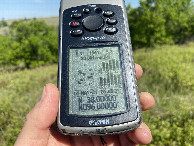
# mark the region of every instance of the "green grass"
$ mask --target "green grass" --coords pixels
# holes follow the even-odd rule
[[[59,18],[57,17],[51,17],[47,18],[37,18],[38,20],[42,20],[46,22],[47,25],[52,25],[50,26],[58,27],[59,23]]]
[[[189,44],[180,46],[166,46],[158,47],[154,49],[143,49],[135,51],[134,54],[135,62],[141,65],[144,69],[144,73],[142,77],[138,82],[140,91],[146,91],[151,93],[155,97],[156,105],[152,109],[148,111],[143,114],[144,118],[144,122],[150,126],[153,135],[153,139],[151,145],[171,145],[190,146],[194,145],[194,85],[194,62],[193,58],[194,54],[194,42]]]
[[[41,20],[45,21],[48,25],[57,26],[59,22],[57,21],[59,21],[58,18],[59,17],[47,17],[43,18],[37,18],[37,20]],[[11,25],[13,21],[19,20],[21,19],[9,19],[11,20],[7,20],[5,21],[9,24],[7,25]]]
[[[20,131],[25,119],[26,115],[40,98],[42,93],[43,87],[47,83],[52,83],[56,84],[57,78],[57,65],[49,65],[51,66],[41,67],[36,69],[30,70],[26,70],[14,72],[7,72],[5,71],[0,73],[0,128],[0,145],[3,146],[9,146],[13,145]]]

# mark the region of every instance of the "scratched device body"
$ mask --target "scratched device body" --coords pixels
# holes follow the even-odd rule
[[[107,135],[124,133],[135,129],[142,123],[142,114],[139,97],[135,68],[129,31],[126,11],[124,1],[120,0],[61,0],[59,34],[59,57],[58,80],[58,86],[60,94],[59,107],[57,122],[60,132],[67,135]]]

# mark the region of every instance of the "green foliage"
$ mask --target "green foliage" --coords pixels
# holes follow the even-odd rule
[[[4,27],[8,26],[7,22],[3,19],[0,21],[0,27]]]
[[[194,51],[194,44],[192,43],[182,46],[168,46],[158,47],[154,50],[148,49],[144,49],[136,50],[134,53],[135,62],[139,64],[143,67],[144,73],[142,77],[138,82],[140,91],[146,91],[151,93],[155,97],[156,105],[152,110],[148,111],[143,114],[144,122],[149,125],[153,135],[153,139],[150,145],[158,145],[189,146],[194,145],[194,105],[193,107],[194,99],[194,67],[193,69],[194,63],[193,59]]]
[[[0,48],[0,64],[6,65],[4,64],[9,64],[9,59],[11,52],[11,39],[9,37],[5,36],[0,36],[0,45],[1,43]]]
[[[166,20],[166,31],[168,36],[172,36],[174,42],[179,44],[183,43],[189,38],[194,35],[194,32],[191,32],[192,26],[191,22],[190,24],[190,20],[193,16],[194,18],[194,14],[192,11],[193,7],[192,2],[192,0],[180,0],[176,1],[172,0],[168,0],[167,2],[161,2],[161,3],[164,7],[164,17]]]
[[[34,20],[27,21],[29,20],[16,22],[12,22],[14,23],[10,26],[12,32],[15,43],[12,44],[12,50],[13,48],[12,54],[13,58],[10,60],[12,64],[16,64],[16,65],[21,63],[24,62],[27,68],[35,68],[33,67],[44,65],[44,64],[57,63],[57,56],[58,50],[57,46],[58,46],[57,42],[58,38],[56,29],[53,27],[49,26],[43,21],[38,21],[34,19]]]
[[[26,115],[40,98],[43,87],[46,83],[55,83],[56,85],[57,75],[57,65],[54,65],[46,67],[41,67],[36,69],[30,70],[26,70],[15,72],[1,72],[0,77],[0,126],[1,124],[0,131],[0,145],[3,146],[12,146],[14,143],[22,127],[25,120]]]
[[[4,64],[10,65],[21,66],[21,65],[27,68],[32,68],[46,64],[57,63],[58,59],[57,57],[58,53],[58,39],[57,30],[55,27],[49,26],[43,21],[39,21],[35,19],[32,20],[24,19],[25,20],[15,21],[10,25],[10,29],[11,37],[1,36],[0,37],[0,44],[1,42],[0,51],[0,65],[6,65]]]
[[[141,53],[136,53],[135,55],[136,61],[140,63],[143,67],[145,71],[149,73],[148,75],[150,79],[149,81],[150,87],[151,85],[154,90],[154,86],[158,84],[158,82],[162,82],[162,86],[160,90],[162,92],[169,91],[167,90],[182,93],[188,93],[188,91],[193,90],[194,90],[194,79],[193,81],[194,74],[194,70],[193,66],[194,66],[193,58],[194,52],[193,43],[190,43],[190,45],[182,46],[178,47],[174,46],[169,46],[157,47],[159,48],[152,51],[153,50],[141,50]]]
[[[148,123],[149,126],[152,132],[153,138],[152,143],[149,145],[167,145],[172,146],[170,145],[177,146],[182,146],[182,145],[186,146],[190,146],[194,144],[193,142],[194,136],[194,115],[192,106],[190,106],[190,109],[184,108],[186,107],[180,108],[179,108],[177,112],[171,113],[166,113],[162,115],[160,114],[154,114],[150,112],[147,112],[142,115],[146,118],[144,118],[144,122]],[[184,106],[187,106],[187,104],[184,104]],[[180,105],[182,104],[181,102]]]
[[[140,6],[137,8],[131,8],[130,5],[127,7],[128,17],[131,33],[132,45],[133,43],[134,48],[143,47],[152,47],[156,45],[168,44],[172,44],[176,43],[177,44],[184,43],[189,40],[191,40],[190,38],[194,37],[193,26],[193,17],[194,17],[192,1],[190,0],[177,0],[179,1],[169,0],[164,1],[160,0],[140,0]]]

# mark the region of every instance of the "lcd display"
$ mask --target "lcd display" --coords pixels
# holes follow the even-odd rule
[[[84,115],[112,114],[113,113],[126,111],[127,108],[122,77],[121,65],[119,49],[119,46],[107,46],[105,47],[99,47],[93,48],[95,47],[81,48],[71,48],[69,55],[69,114]]]

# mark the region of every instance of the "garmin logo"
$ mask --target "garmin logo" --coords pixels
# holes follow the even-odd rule
[[[94,126],[102,125],[106,125],[110,124],[110,120],[108,119],[102,119],[100,120],[91,120],[89,121],[89,125],[96,125]]]
[[[79,10],[73,10],[72,13],[75,13]]]
[[[103,40],[107,37],[103,36],[101,37],[82,37],[81,40],[86,40],[91,41],[95,40],[95,41],[99,40]]]
[[[96,7],[96,5],[88,5],[88,7]]]

